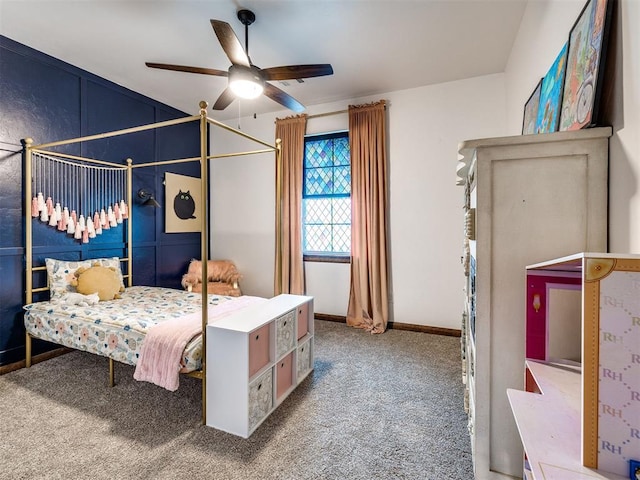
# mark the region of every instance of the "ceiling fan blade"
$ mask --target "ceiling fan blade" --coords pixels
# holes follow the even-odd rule
[[[289,109],[297,113],[301,113],[305,110],[304,106],[294,98],[285,92],[269,83],[265,81],[264,90],[264,95]]]
[[[146,66],[153,68],[184,72],[210,75],[227,77],[229,72],[220,70],[207,68],[177,65],[159,63],[145,62]]]
[[[210,21],[216,35],[224,51],[230,60],[232,64],[250,67],[250,63],[249,58],[231,27],[228,23],[218,20],[211,19]]]
[[[235,96],[231,89],[227,87],[218,98],[213,106],[213,110],[224,110],[228,105],[232,103],[235,98]]]
[[[264,76],[265,80],[283,80],[309,78],[330,75],[334,74],[331,64],[310,64],[308,65],[297,65],[274,67],[263,69],[261,71]]]

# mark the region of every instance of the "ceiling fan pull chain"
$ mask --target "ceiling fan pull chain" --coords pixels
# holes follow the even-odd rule
[[[245,51],[247,56],[250,59],[249,53],[249,49],[248,30],[249,25],[247,22],[245,25]],[[249,59],[250,63],[251,63],[251,59],[250,61]]]

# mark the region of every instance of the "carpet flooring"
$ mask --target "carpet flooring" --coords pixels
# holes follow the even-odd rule
[[[396,330],[390,330],[381,335],[371,335],[337,322],[315,321],[315,371],[285,400],[248,440],[200,425],[201,393],[199,380],[182,376],[178,391],[170,392],[151,384],[133,381],[133,367],[116,364],[116,387],[107,387],[108,366],[107,359],[76,351],[0,377],[0,478],[7,479],[331,479],[390,479],[461,480],[474,478],[463,401],[459,338]]]

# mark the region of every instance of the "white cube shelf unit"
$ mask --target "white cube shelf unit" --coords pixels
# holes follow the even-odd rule
[[[258,305],[252,306],[207,326],[206,362],[207,374],[206,396],[207,414],[206,425],[247,439],[259,426],[287,397],[313,369],[314,357],[314,320],[313,297],[297,295],[282,294]]]

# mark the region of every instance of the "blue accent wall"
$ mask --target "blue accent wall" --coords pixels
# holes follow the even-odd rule
[[[37,144],[78,137],[183,117],[184,113],[16,42],[0,35],[0,352],[0,366],[25,359],[25,340],[22,309],[25,299],[24,259],[23,168],[22,139],[29,137]],[[164,234],[164,209],[144,206],[135,201],[135,193],[143,187],[152,189],[158,202],[164,206],[164,172],[169,172],[196,177],[200,175],[199,161],[181,164],[133,169],[134,203],[129,206],[133,211],[133,284],[138,285],[152,285],[180,288],[180,280],[191,258],[200,258],[200,233]],[[125,164],[128,157],[139,163],[200,156],[199,121],[176,126],[60,147],[57,151]],[[127,227],[112,228],[86,245],[34,219],[34,265],[42,265],[45,257],[65,259],[82,259],[106,256],[122,256]],[[55,347],[37,340],[33,345],[35,354]],[[42,274],[33,281],[43,284],[46,275]]]

